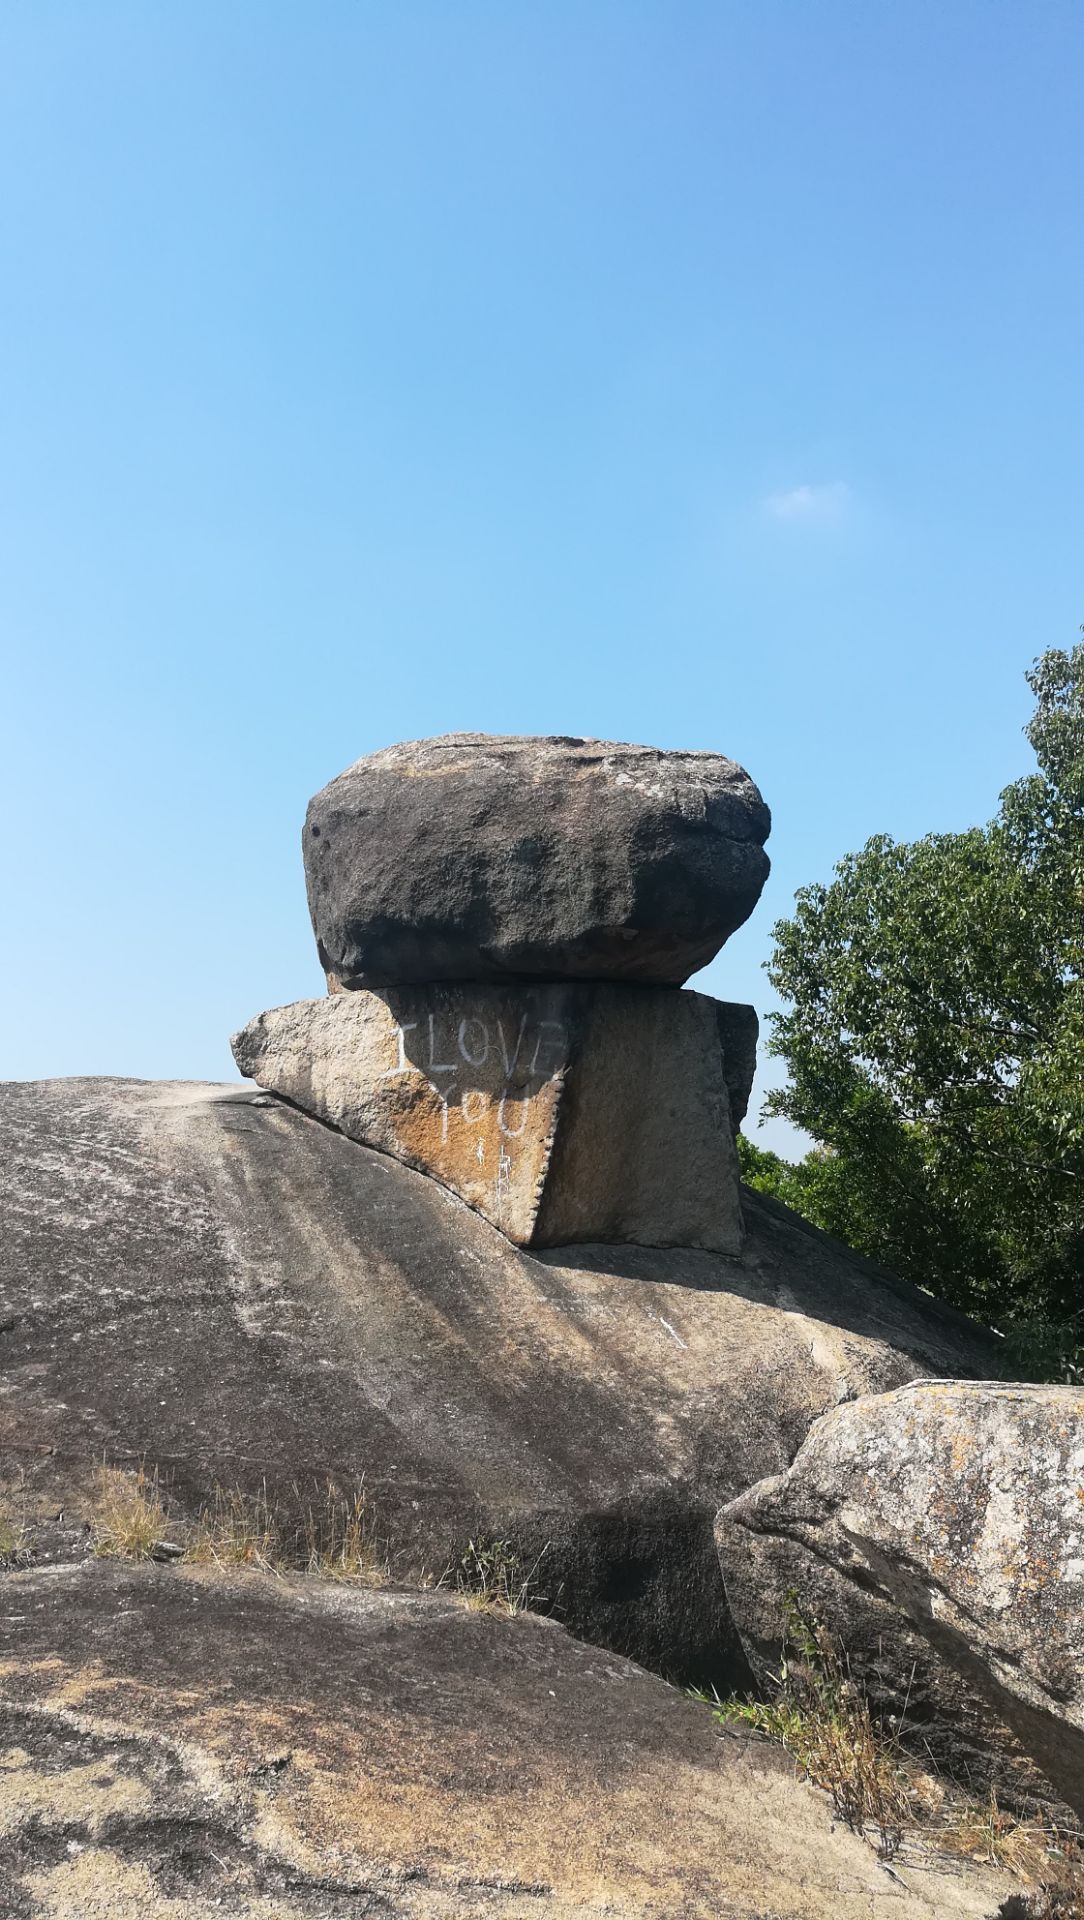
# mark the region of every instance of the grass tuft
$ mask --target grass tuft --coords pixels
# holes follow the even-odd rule
[[[804,1615],[793,1593],[786,1602],[786,1639],[772,1699],[766,1702],[727,1701],[714,1715],[723,1725],[745,1724],[781,1743],[813,1782],[830,1792],[837,1817],[858,1832],[875,1829],[882,1858],[896,1854],[913,1811],[913,1793],[894,1738],[888,1741],[875,1728],[865,1696],[852,1677],[845,1654],[827,1628]]]
[[[532,1568],[525,1573],[517,1553],[509,1540],[485,1536],[470,1539],[461,1557],[447,1568],[438,1585],[455,1591],[469,1610],[504,1613],[511,1616],[547,1604],[547,1597],[538,1590],[536,1576],[548,1547],[539,1555]]]
[[[387,1548],[377,1538],[365,1488],[359,1485],[347,1496],[329,1481],[323,1507],[316,1512],[310,1505],[306,1515],[307,1571],[321,1577],[373,1586],[383,1586],[391,1575]]]
[[[986,1801],[946,1807],[935,1825],[938,1837],[947,1850],[970,1860],[1033,1877],[1052,1859],[1056,1862],[1059,1852],[1066,1860],[1076,1849],[1070,1836],[1060,1836],[1056,1828],[1045,1822],[1019,1818],[999,1806],[995,1792],[991,1788]]]
[[[374,1586],[383,1584],[391,1574],[387,1550],[377,1539],[370,1505],[363,1485],[345,1495],[330,1481],[322,1499],[302,1507],[297,1489],[285,1508],[271,1502],[265,1484],[255,1493],[218,1485],[193,1522],[174,1514],[168,1524],[173,1538],[167,1541],[167,1511],[157,1474],[140,1469],[136,1475],[103,1468],[99,1481],[93,1550],[100,1555],[140,1560],[155,1558],[179,1559],[190,1564],[254,1569],[277,1574],[305,1571],[319,1577]],[[4,1536],[0,1532],[0,1559]]]
[[[149,1474],[141,1467],[134,1476],[104,1467],[99,1475],[97,1509],[94,1531],[94,1551],[98,1556],[145,1560],[152,1558],[166,1531],[166,1517],[156,1470]]]
[[[901,1748],[902,1722],[888,1734],[875,1720],[838,1641],[803,1610],[795,1593],[787,1594],[784,1647],[769,1701],[723,1701],[698,1691],[723,1726],[746,1725],[783,1745],[812,1783],[830,1792],[837,1816],[858,1833],[874,1837],[883,1859],[897,1854],[908,1832],[925,1839],[940,1851],[1009,1872],[1028,1889],[1004,1903],[998,1920],[1084,1920],[1084,1837],[1078,1832],[1064,1831],[1045,1819],[1024,1819],[1001,1808],[992,1790],[984,1803],[972,1801]]]
[[[255,1496],[216,1485],[211,1503],[203,1507],[187,1539],[183,1559],[192,1564],[244,1567],[278,1573],[284,1568],[279,1528],[263,1486]]]
[[[0,1516],[0,1570],[13,1571],[30,1566],[34,1557],[31,1530],[20,1520]]]

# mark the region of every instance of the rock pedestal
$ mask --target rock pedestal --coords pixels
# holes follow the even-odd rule
[[[748,1009],[725,1008],[698,993],[573,984],[489,986],[404,986],[305,1001],[261,1014],[233,1039],[234,1056],[242,1073],[365,1145],[376,1147],[437,1178],[521,1246],[547,1246],[592,1240],[690,1246],[735,1253],[741,1241],[741,1220],[729,1090],[744,1111],[752,1069]]]

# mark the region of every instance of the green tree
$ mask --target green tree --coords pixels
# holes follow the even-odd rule
[[[1027,676],[1037,704],[1026,731],[1038,768],[1006,790],[989,826],[900,845],[882,834],[838,865],[832,884],[801,888],[792,918],[777,923],[769,976],[785,1004],[774,1018],[770,1048],[789,1068],[789,1085],[768,1097],[767,1110],[794,1121],[818,1142],[816,1153],[784,1175],[746,1159],[747,1171],[824,1228],[946,1298],[997,1319],[1024,1314],[1063,1320],[1084,1310],[1084,646],[1044,653]]]

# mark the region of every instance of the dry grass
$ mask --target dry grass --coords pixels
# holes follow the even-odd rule
[[[357,1582],[369,1586],[382,1586],[390,1576],[390,1562],[386,1544],[378,1539],[364,1486],[357,1487],[347,1496],[329,1482],[322,1507],[315,1511],[310,1505],[306,1521],[308,1572],[325,1578]]]
[[[999,1807],[992,1790],[986,1802],[979,1804],[947,1804],[942,1817],[931,1823],[931,1837],[946,1852],[1009,1872],[1029,1890],[1006,1903],[1001,1912],[1006,1920],[1084,1920],[1084,1843],[1080,1834],[1064,1831],[1047,1820],[1020,1818]]]
[[[380,1535],[364,1483],[344,1489],[330,1479],[317,1498],[304,1498],[296,1485],[284,1499],[271,1499],[265,1484],[254,1493],[219,1484],[194,1520],[176,1511],[154,1472],[102,1468],[95,1491],[94,1550],[100,1555],[138,1560],[174,1559],[195,1565],[256,1569],[277,1575],[302,1571],[321,1578],[379,1588],[391,1579],[392,1564],[388,1542]],[[452,1590],[469,1609],[515,1616],[528,1608],[549,1605],[536,1580],[548,1547],[526,1571],[510,1540],[478,1535],[438,1579],[419,1574],[413,1584]]]
[[[939,1850],[1011,1873],[1026,1889],[1002,1909],[1004,1920],[1084,1920],[1084,1842],[1081,1835],[1060,1830],[1045,1819],[1024,1819],[999,1807],[994,1794],[977,1804],[902,1749],[898,1729],[888,1736],[875,1721],[838,1642],[823,1626],[803,1613],[793,1593],[787,1600],[785,1645],[771,1700],[764,1702],[715,1702],[716,1716],[723,1725],[746,1724],[783,1744],[812,1783],[830,1792],[837,1816],[858,1832],[875,1837],[881,1857],[890,1858],[910,1834]]]
[[[895,1742],[885,1740],[875,1728],[865,1696],[852,1678],[845,1655],[826,1628],[806,1618],[793,1595],[787,1598],[786,1641],[772,1699],[767,1702],[725,1702],[715,1714],[724,1726],[741,1722],[780,1742],[814,1783],[830,1792],[837,1817],[858,1832],[876,1831],[880,1855],[887,1859],[899,1849],[904,1829],[915,1818],[915,1791]]]
[[[254,1496],[216,1485],[211,1503],[202,1508],[194,1527],[188,1532],[183,1557],[186,1562],[281,1572],[284,1566],[279,1527],[268,1502],[265,1487]]]
[[[166,1516],[156,1471],[148,1475],[141,1466],[135,1475],[108,1468],[102,1468],[98,1483],[94,1532],[94,1551],[99,1556],[143,1560],[152,1559],[166,1535]]]
[[[471,1539],[461,1557],[447,1568],[438,1585],[453,1590],[469,1610],[495,1612],[514,1616],[524,1611],[547,1604],[547,1598],[537,1587],[538,1571],[548,1547],[526,1573],[516,1552],[509,1540],[480,1536]]]
[[[32,1533],[21,1519],[0,1516],[0,1570],[12,1571],[29,1566],[33,1559]]]
[[[1076,1854],[1076,1846],[1070,1836],[1063,1836],[1050,1824],[1017,1816],[1000,1807],[992,1789],[984,1803],[952,1802],[947,1796],[942,1812],[931,1821],[931,1829],[946,1850],[979,1863],[1000,1867],[1026,1878],[1036,1878],[1057,1853],[1066,1849]]]
[[[345,1493],[329,1482],[321,1499],[302,1506],[299,1495],[290,1503],[288,1515],[272,1502],[264,1485],[255,1494],[219,1485],[193,1522],[178,1514],[170,1515],[157,1475],[141,1469],[133,1474],[103,1467],[97,1486],[94,1549],[98,1555],[131,1559],[175,1558],[191,1564],[254,1569],[279,1575],[291,1571],[371,1586],[383,1584],[391,1572],[387,1550],[378,1540],[364,1486]]]

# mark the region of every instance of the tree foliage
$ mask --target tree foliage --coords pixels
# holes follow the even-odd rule
[[[1084,645],[1044,653],[1027,675],[1037,705],[1026,731],[1037,770],[1008,787],[989,826],[902,844],[880,834],[838,865],[832,883],[800,889],[792,918],[778,922],[769,974],[785,1005],[774,1019],[770,1050],[787,1062],[790,1084],[770,1096],[766,1109],[798,1124],[819,1144],[805,1162],[782,1173],[746,1143],[746,1173],[832,1233],[956,1303],[997,1317],[1028,1312],[1062,1319],[1084,1309]]]

